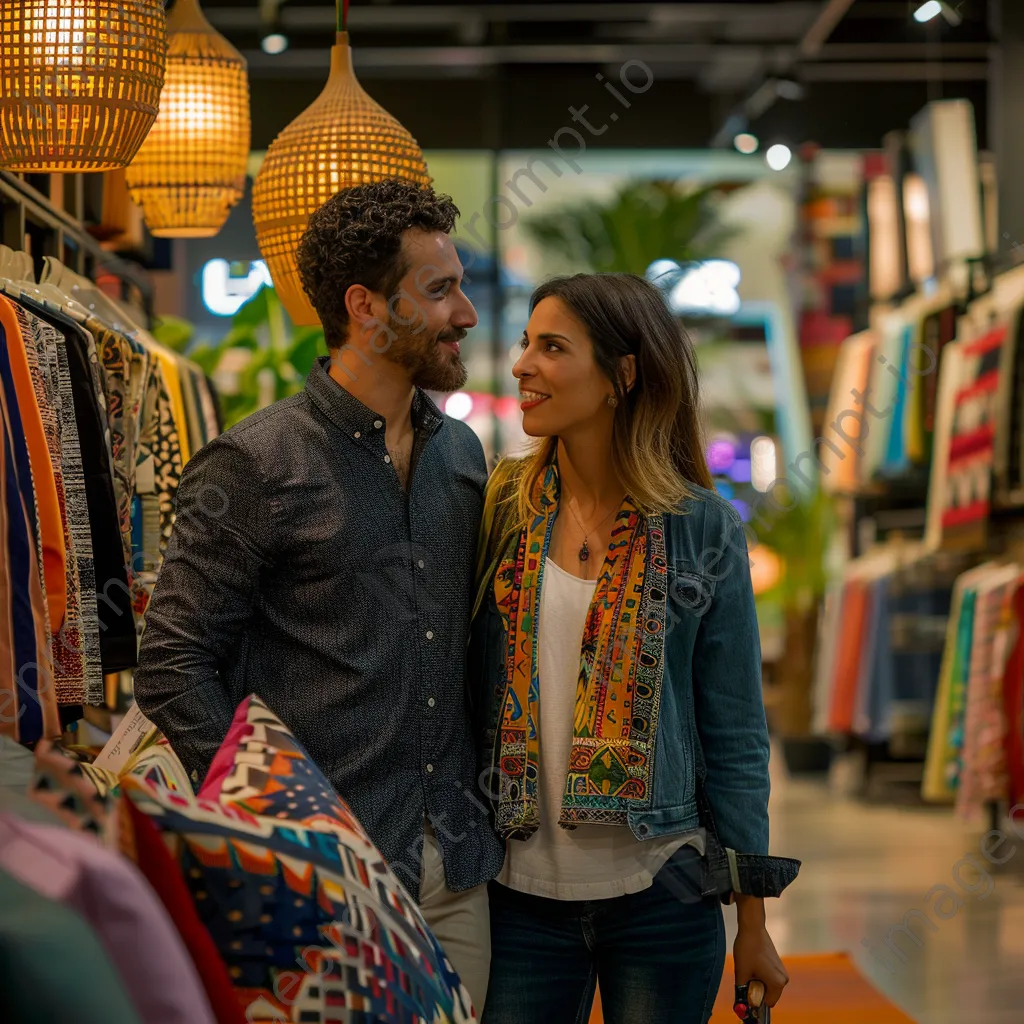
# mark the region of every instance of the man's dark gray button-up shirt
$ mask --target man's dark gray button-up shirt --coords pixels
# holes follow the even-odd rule
[[[424,819],[429,815],[442,850],[449,889],[462,890],[494,877],[503,862],[503,845],[493,833],[479,786],[467,711],[464,673],[476,544],[487,468],[480,442],[468,426],[443,415],[421,391],[412,406],[416,438],[408,490],[404,491],[387,455],[384,420],[331,379],[323,358],[313,368],[303,392],[251,416],[193,455],[180,481],[174,534],[146,618],[134,692],[141,710],[162,729],[193,778],[202,780],[241,700],[255,692],[289,726],[346,801],[411,892],[418,896]]]

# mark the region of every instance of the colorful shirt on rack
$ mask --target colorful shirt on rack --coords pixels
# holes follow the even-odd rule
[[[42,569],[44,593],[47,603],[50,633],[56,633],[63,624],[66,608],[67,593],[66,570],[67,557],[56,482],[54,478],[42,415],[37,401],[25,344],[13,305],[7,297],[0,295],[0,320],[5,340],[0,358],[8,392],[8,401],[17,403],[27,449],[30,476],[27,482],[34,493],[29,511],[36,533],[37,552]]]
[[[28,508],[34,501],[27,450],[16,403],[7,375],[0,372],[0,538],[4,545],[0,562],[0,689],[0,734],[25,743],[59,735],[61,731],[54,690],[50,680],[51,638],[32,518]],[[6,366],[5,336],[0,322],[0,371]]]
[[[36,401],[44,429],[57,496],[66,554],[66,603],[63,624],[54,632],[54,682],[58,703],[64,705],[83,704],[85,696],[86,658],[84,648],[81,609],[81,585],[77,551],[70,521],[63,466],[64,447],[61,440],[60,399],[57,371],[56,343],[53,329],[19,305],[14,306],[32,379]],[[86,528],[88,513],[85,509]]]
[[[87,649],[99,649],[101,673],[112,673],[134,667],[137,662],[137,642],[114,490],[105,394],[103,390],[95,342],[91,334],[66,314],[25,301],[25,306],[57,330],[65,342],[62,352],[66,359],[70,377],[71,403],[83,474],[93,566],[99,634],[86,633]],[[90,703],[104,701],[101,678],[87,684]]]
[[[129,581],[132,571],[131,502],[134,491],[135,453],[131,443],[133,427],[129,414],[131,408],[130,379],[132,360],[131,345],[126,337],[108,328],[96,318],[91,318],[86,325],[95,338],[100,357],[110,434],[112,466],[118,518],[121,533],[124,562],[129,568]]]

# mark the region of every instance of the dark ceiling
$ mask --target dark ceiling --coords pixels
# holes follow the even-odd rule
[[[656,3],[618,2],[433,3],[426,0],[353,0],[348,25],[357,74],[369,93],[407,126],[425,148],[543,148],[559,127],[572,125],[570,107],[590,106],[595,120],[620,108],[623,115],[589,144],[609,147],[696,148],[726,144],[745,125],[762,137],[840,147],[878,147],[886,130],[906,127],[909,118],[930,99],[964,95],[975,103],[980,145],[985,146],[987,77],[992,38],[989,6],[998,0],[966,0],[954,5],[963,20],[956,28],[940,17],[922,26],[911,16],[922,0],[787,0]],[[316,96],[326,80],[336,12],[332,0],[207,0],[206,15],[248,58],[253,96],[254,148],[261,149]],[[596,77],[618,84],[623,63],[643,61],[654,78],[650,89],[635,98],[627,114]],[[289,49],[274,57],[260,50],[261,37],[272,29],[289,37]]]

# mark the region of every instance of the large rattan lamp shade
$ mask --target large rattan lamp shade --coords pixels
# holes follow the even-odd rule
[[[254,184],[253,213],[258,243],[278,294],[294,323],[302,325],[319,324],[318,316],[303,291],[296,268],[295,253],[310,216],[334,194],[347,187],[388,178],[402,178],[424,185],[431,183],[422,153],[412,135],[364,91],[353,74],[347,33],[339,32],[332,52],[330,76],[319,98],[276,137],[268,150]]]
[[[168,47],[166,76],[157,120],[125,175],[133,200],[142,207],[147,226],[153,235],[165,237],[205,237],[215,235],[244,193],[251,129],[247,64],[237,50],[210,25],[195,0],[177,0],[168,17]]]
[[[3,0],[0,4],[0,169],[31,172],[71,172],[108,170],[125,167],[135,155],[156,119],[165,70],[166,30],[163,0]]]

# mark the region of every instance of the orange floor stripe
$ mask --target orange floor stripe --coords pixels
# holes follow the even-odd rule
[[[898,1009],[862,976],[846,953],[786,957],[785,963],[791,979],[782,1000],[772,1014],[772,1024],[861,1024],[916,1024],[913,1020]],[[710,1024],[737,1024],[732,1009],[733,985],[731,959],[726,965],[723,981]],[[604,1024],[598,994],[590,1024]]]

